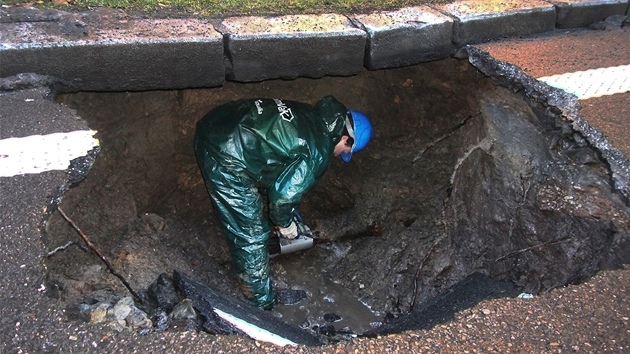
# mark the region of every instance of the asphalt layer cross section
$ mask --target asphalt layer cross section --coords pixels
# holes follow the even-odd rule
[[[595,29],[582,29],[517,39],[512,39],[475,45],[480,49],[499,61],[515,65],[527,75],[576,95],[578,111],[577,115],[588,127],[603,135],[601,140],[610,143],[601,149],[605,152],[609,152],[621,159],[620,174],[630,175],[627,164],[630,156],[630,94],[629,88],[630,76],[628,72],[630,63],[630,25],[622,25]]]
[[[54,290],[47,286],[44,278],[46,249],[42,234],[46,218],[54,209],[64,191],[83,173],[87,173],[97,144],[90,136],[90,127],[72,111],[54,103],[49,85],[37,86],[40,82],[51,83],[49,76],[38,78],[21,76],[21,79],[0,80],[0,152],[0,160],[6,160],[15,153],[15,140],[34,136],[43,137],[82,131],[85,144],[80,150],[86,152],[77,176],[72,176],[73,164],[77,165],[75,153],[67,155],[68,167],[64,170],[57,167],[37,173],[23,169],[13,173],[4,173],[0,181],[0,353],[18,353],[63,352],[73,353],[104,352],[150,352],[193,352],[175,337],[120,335],[113,339],[103,335],[108,329],[76,321],[69,321],[67,315],[54,299]],[[449,39],[446,48],[465,39],[464,25],[477,26],[486,22],[498,28],[519,20],[520,28],[536,28],[548,34],[538,36],[532,33],[505,33],[488,42],[486,26],[474,40],[484,41],[474,47],[487,53],[498,62],[512,65],[531,79],[569,74],[570,81],[581,80],[592,83],[589,70],[609,71],[623,66],[620,93],[588,96],[579,100],[579,114],[585,125],[604,134],[597,146],[616,159],[617,175],[630,175],[627,158],[630,154],[630,95],[627,91],[627,66],[630,62],[630,31],[626,21],[617,26],[601,26],[597,29],[557,30],[569,27],[585,27],[610,15],[627,17],[628,1],[594,1],[556,2],[534,1],[542,13],[532,17],[527,10],[509,11],[499,15],[487,12],[480,16],[464,12],[473,1],[455,1],[459,17],[445,14],[445,9],[431,8],[429,12],[442,19],[438,27],[430,27],[430,31],[456,31],[461,37]],[[224,76],[222,36],[209,30],[202,39],[183,41],[196,60],[213,57],[213,63],[199,62],[205,68],[219,70]],[[3,30],[0,36],[0,67],[7,63],[7,53],[16,58],[24,54],[50,53],[55,48],[70,54],[84,53],[79,45],[35,45],[5,40],[9,32]],[[128,38],[114,46],[97,47],[112,58],[128,60],[120,51],[126,45],[137,50],[150,49],[149,53],[157,54],[169,53],[166,57],[170,64],[176,51],[174,41],[144,41],[140,46]],[[194,349],[209,352],[229,352],[235,340],[218,337],[212,340],[198,339],[192,333],[186,340],[199,345]],[[52,30],[57,21],[29,15],[36,12],[28,10],[13,33],[18,39],[25,29],[44,24]],[[73,82],[67,60],[55,63],[49,62],[47,68],[70,76],[70,81],[54,83],[67,87],[80,84],[80,80]],[[88,16],[66,28],[74,36],[84,36],[91,20]],[[221,85],[225,77],[215,80],[200,76],[196,66],[182,67],[191,69],[199,85]],[[363,60],[362,34],[353,27],[351,44],[360,50],[359,60]],[[165,84],[178,88],[186,87],[187,83],[180,80],[190,72],[178,71],[178,77]],[[106,83],[109,90],[126,90],[116,86],[118,79],[130,78],[121,72]],[[409,24],[420,33],[423,25],[406,19],[406,25],[399,30],[412,35]],[[161,75],[150,75],[148,82],[154,88],[164,88]],[[380,32],[371,32],[371,39],[390,32],[393,28],[387,28]],[[51,152],[33,143],[34,151],[44,155]],[[3,8],[1,25],[5,27],[11,25]],[[141,72],[146,65],[134,65],[134,73]],[[373,348],[379,348],[379,338],[368,344]],[[216,47],[219,55],[209,56],[209,50]],[[382,58],[378,52],[371,52],[375,61]],[[530,24],[531,18],[541,22],[537,27]],[[496,22],[503,15],[508,19],[506,23]],[[476,5],[493,5],[489,2],[476,1]],[[32,155],[22,163],[32,164]],[[248,43],[262,42],[258,36]],[[124,67],[116,63],[107,69]],[[349,65],[354,71],[358,66],[354,62]],[[31,145],[31,140],[17,140]],[[509,37],[504,40],[495,40],[500,36]],[[57,63],[64,67],[50,68]],[[96,55],[89,43],[84,43]],[[245,65],[250,58],[242,58]],[[207,25],[192,21],[197,26]],[[123,80],[128,83],[143,81]],[[97,79],[89,84],[99,84]],[[288,36],[278,35],[279,40]],[[9,75],[24,75],[20,72]]]

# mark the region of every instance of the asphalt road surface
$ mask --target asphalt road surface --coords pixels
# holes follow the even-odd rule
[[[14,175],[7,173],[0,178],[0,280],[0,353],[145,353],[150,352],[187,353],[269,352],[292,353],[481,352],[616,352],[630,352],[630,269],[604,271],[584,284],[572,285],[529,299],[520,298],[485,301],[472,308],[458,313],[454,321],[437,326],[430,330],[414,331],[375,338],[359,338],[352,342],[324,347],[280,347],[240,337],[212,336],[202,333],[186,332],[152,333],[142,336],[134,332],[117,332],[109,328],[70,319],[54,298],[55,291],[45,285],[44,276],[45,271],[44,258],[47,253],[40,233],[49,203],[57,197],[68,181],[67,171],[42,167],[39,173],[22,173],[33,166],[25,166]],[[630,103],[627,85],[630,80],[630,31],[625,27],[600,30],[563,31],[551,36],[491,43],[479,46],[497,58],[519,66],[526,73],[537,78],[573,73],[576,86],[590,84],[605,73],[589,76],[586,70],[623,67],[609,77],[619,81],[620,92],[601,92],[580,99],[581,114],[589,124],[602,131],[616,149],[630,157]],[[48,92],[42,89],[4,93],[0,94],[0,147],[12,146],[9,139],[63,132],[88,131],[88,127],[71,111],[60,108],[47,98]],[[41,153],[28,155],[34,159],[49,153],[50,141],[39,147],[36,139],[26,141]],[[15,151],[0,151],[0,163],[5,163]],[[95,141],[81,140],[84,149],[94,148]],[[64,146],[59,141],[54,146]]]

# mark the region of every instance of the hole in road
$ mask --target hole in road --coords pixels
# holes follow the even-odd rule
[[[519,292],[536,293],[581,280],[594,274],[600,267],[613,264],[621,235],[629,230],[628,206],[611,186],[609,169],[596,152],[553,107],[527,101],[521,94],[495,84],[465,61],[449,59],[404,68],[364,72],[356,76],[270,81],[248,84],[228,82],[221,88],[170,91],[61,94],[56,100],[75,109],[97,131],[102,149],[88,177],[64,195],[62,209],[106,255],[114,267],[138,292],[148,288],[161,274],[179,270],[233,297],[241,297],[230,267],[227,244],[220,230],[191,147],[196,121],[216,105],[239,98],[269,97],[314,103],[323,96],[334,95],[348,107],[365,112],[373,120],[375,135],[367,149],[355,155],[348,165],[336,160],[299,207],[307,224],[325,239],[310,250],[271,259],[275,287],[307,290],[308,298],[294,305],[278,305],[273,312],[277,318],[336,340],[342,332],[360,334],[392,326],[408,313],[418,313],[450,287],[477,273],[513,283]],[[47,258],[49,284],[69,308],[99,301],[113,301],[129,293],[93,253],[79,247],[68,247]],[[56,213],[47,224],[46,241],[51,249],[72,241],[81,246],[77,233]],[[333,325],[337,337],[320,329]]]

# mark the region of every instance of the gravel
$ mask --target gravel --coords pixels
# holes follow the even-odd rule
[[[281,347],[236,336],[214,336],[203,333],[187,332],[152,333],[143,337],[132,333],[119,333],[96,336],[90,346],[83,347],[82,351],[133,353],[167,352],[172,353],[399,353],[605,353],[630,353],[630,302],[628,298],[630,286],[630,266],[625,269],[602,271],[583,284],[566,286],[531,298],[507,298],[483,301],[471,308],[458,312],[452,322],[440,324],[429,330],[410,331],[374,338],[357,338],[349,342],[319,347],[291,346]]]
[[[352,343],[305,351],[300,348],[287,350],[283,352],[334,353],[441,352],[474,353],[498,352],[503,353],[553,353],[572,352],[599,353],[603,352],[630,353],[630,302],[628,298],[630,286],[630,269],[603,271],[584,284],[567,286],[532,298],[511,298],[484,301],[473,307],[458,313],[454,321],[439,325],[430,330],[414,331],[372,339],[357,339]]]

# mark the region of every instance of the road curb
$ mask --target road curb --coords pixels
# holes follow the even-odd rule
[[[421,62],[445,58],[450,55],[455,46],[452,40],[454,19],[438,11],[427,6],[406,8],[396,11],[356,15],[352,17],[353,21],[359,25],[368,34],[365,62],[365,66],[369,69],[377,69],[397,67],[416,64]]]
[[[595,22],[600,21],[610,16],[627,14],[628,8],[628,0],[578,0],[566,1],[560,0],[551,2],[556,6],[557,18],[556,27],[561,29],[568,28],[574,28],[585,27]]]
[[[227,79],[242,82],[262,81],[268,79],[293,79],[299,77],[318,78],[327,75],[338,76],[346,76],[358,74],[363,68],[363,59],[366,42],[366,33],[355,27],[347,17],[335,14],[326,14],[322,15],[291,15],[271,18],[251,17],[237,17],[224,19],[217,28],[224,33],[225,43],[225,51],[230,67],[227,71]]]
[[[442,6],[422,6],[395,11],[347,16],[332,14],[245,18],[229,18],[221,20],[180,19],[152,20],[131,18],[113,10],[95,10],[88,13],[75,13],[27,8],[0,9],[0,78],[25,73],[33,73],[55,77],[63,84],[63,91],[131,91],[212,87],[222,86],[225,80],[248,82],[272,79],[290,79],[300,77],[351,76],[365,69],[393,68],[448,57],[453,50],[464,45],[505,37],[514,37],[552,31],[558,28],[583,27],[614,14],[622,15],[628,12],[628,0],[576,0],[480,1],[463,0]]]
[[[543,0],[509,1],[485,1],[481,2],[466,0],[435,7],[456,18],[452,39],[455,44],[460,47],[466,44],[476,43],[502,37],[514,37],[552,31],[555,26],[556,13],[553,4]]]

